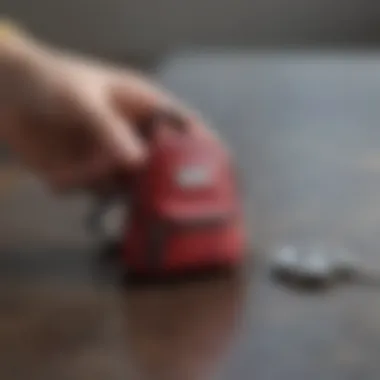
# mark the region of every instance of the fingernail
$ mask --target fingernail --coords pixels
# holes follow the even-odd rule
[[[129,166],[137,166],[141,165],[146,161],[147,157],[147,153],[145,148],[139,144],[132,144],[132,145],[127,148],[129,149],[124,149],[121,155],[122,160]]]

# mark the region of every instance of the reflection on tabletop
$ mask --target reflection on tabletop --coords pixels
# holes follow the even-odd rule
[[[9,380],[117,380],[121,379],[142,380],[209,380],[214,368],[222,361],[235,337],[234,330],[240,326],[239,313],[244,299],[245,281],[240,274],[230,274],[216,278],[190,281],[175,284],[136,286],[118,289],[107,289],[103,291],[90,285],[69,284],[46,284],[36,285],[21,283],[17,285],[2,283],[0,290],[0,379]]]
[[[209,280],[182,283],[170,286],[135,289],[126,292],[124,308],[126,340],[129,354],[134,363],[138,379],[157,380],[188,380],[209,379],[217,363],[222,360],[235,336],[234,332],[239,325],[239,316],[244,296],[245,280],[240,273],[231,273]]]

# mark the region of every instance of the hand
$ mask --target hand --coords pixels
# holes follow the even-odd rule
[[[147,154],[144,144],[136,130],[139,120],[155,110],[168,107],[191,119],[197,117],[175,99],[143,76],[130,70],[124,70],[101,63],[70,55],[45,46],[29,37],[19,35],[0,44],[0,133],[3,140],[24,163],[54,189],[61,190],[87,187],[95,183],[106,182],[116,168],[129,169],[143,164]]]

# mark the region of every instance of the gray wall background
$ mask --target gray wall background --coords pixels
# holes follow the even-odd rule
[[[99,55],[118,60],[134,58],[149,61],[179,48],[220,46],[259,47],[265,46],[286,47],[312,47],[317,46],[338,47],[376,46],[380,39],[380,2],[373,0],[0,0],[0,12],[19,20],[40,36],[52,42],[93,54]]]

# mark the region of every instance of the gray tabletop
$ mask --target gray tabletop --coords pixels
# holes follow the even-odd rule
[[[211,52],[188,52],[169,58],[159,73],[163,83],[205,114],[234,150],[246,182],[246,210],[252,226],[251,236],[254,246],[269,254],[278,245],[291,243],[297,245],[323,243],[332,251],[343,247],[356,253],[369,265],[380,265],[378,249],[380,232],[380,149],[380,59],[376,55],[358,56],[354,55],[286,54],[267,53],[263,54]],[[273,287],[264,279],[250,286],[249,295],[243,308],[249,316],[241,327],[239,341],[233,349],[223,379],[352,379],[360,377],[374,379],[380,375],[376,352],[380,347],[380,324],[375,322],[380,306],[376,290],[352,288],[338,289],[331,293],[317,296],[294,294]]]
[[[6,379],[122,379],[132,370],[140,373],[135,380],[196,380],[200,379],[241,380],[309,379],[314,380],[379,379],[378,354],[380,343],[378,290],[357,286],[337,287],[326,293],[298,293],[273,285],[263,271],[245,280],[234,276],[167,287],[150,287],[126,291],[112,290],[100,294],[92,287],[88,270],[95,244],[87,237],[80,222],[88,205],[81,199],[58,201],[48,197],[41,188],[28,180],[1,198],[1,276],[18,274],[18,289],[4,285],[0,296],[0,377]],[[188,52],[168,58],[158,70],[158,77],[164,84],[201,111],[220,132],[234,150],[246,183],[245,202],[252,244],[261,255],[270,254],[276,246],[288,243],[299,245],[323,242],[332,251],[343,246],[355,252],[367,265],[380,268],[378,249],[380,238],[380,130],[378,124],[380,113],[380,56],[276,54]],[[25,290],[27,275],[53,277],[63,273],[60,291],[51,285],[35,290]],[[81,283],[73,281],[74,277],[87,279]]]

